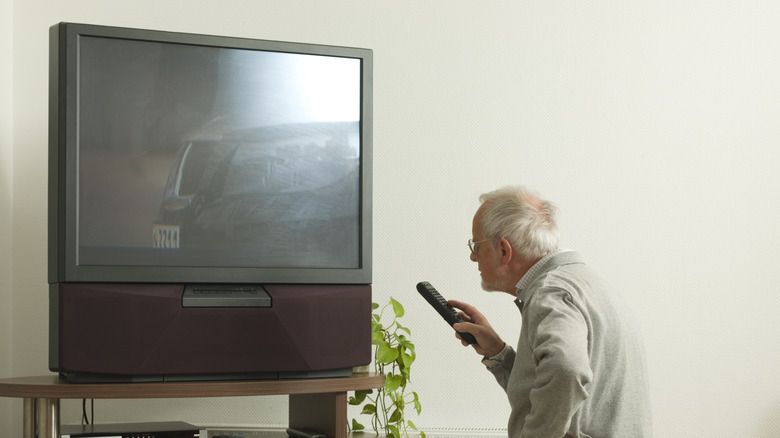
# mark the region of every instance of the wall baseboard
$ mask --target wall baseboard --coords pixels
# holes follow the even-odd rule
[[[434,431],[425,430],[426,437],[431,438],[507,438],[507,430],[459,430],[455,431],[439,430],[432,430]]]
[[[217,426],[202,426],[208,430],[208,434],[206,438],[213,438],[221,436],[226,436],[238,438],[283,438],[287,436],[285,429],[280,427],[276,428],[269,427],[265,428],[261,428],[245,426],[237,426],[233,427],[222,425]],[[427,438],[507,438],[507,431],[499,429],[489,430],[430,430],[424,429]],[[377,438],[376,434],[372,432],[349,433],[351,438]]]

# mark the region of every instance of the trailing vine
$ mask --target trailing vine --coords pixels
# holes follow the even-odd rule
[[[372,303],[372,343],[375,347],[374,372],[386,375],[385,387],[377,389],[375,394],[373,390],[358,390],[348,400],[349,405],[364,406],[360,415],[369,415],[371,419],[371,426],[376,433],[382,432],[389,438],[399,438],[417,434],[419,437],[425,438],[425,433],[418,430],[415,424],[405,416],[406,408],[411,406],[419,416],[421,409],[418,394],[407,387],[410,382],[410,369],[416,357],[414,344],[408,339],[412,332],[398,321],[405,313],[402,305],[391,297],[389,303],[381,307],[377,303]],[[351,430],[356,432],[365,430],[365,426],[353,418],[350,426]]]

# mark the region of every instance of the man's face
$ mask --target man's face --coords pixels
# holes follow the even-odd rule
[[[472,229],[472,238],[475,243],[473,244],[474,251],[471,252],[470,259],[478,264],[478,270],[480,271],[482,288],[487,292],[502,291],[501,285],[503,277],[501,274],[500,256],[493,247],[490,242],[486,241],[481,226],[481,220],[483,208],[480,207],[473,218]]]

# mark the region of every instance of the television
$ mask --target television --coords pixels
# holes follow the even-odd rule
[[[370,362],[370,309],[372,210],[372,53],[370,49],[59,22],[50,29],[49,219],[50,369],[74,376],[99,376],[109,380],[228,375],[258,376],[285,370],[297,374],[341,369]],[[357,348],[359,359],[318,363],[321,349],[312,347],[315,332],[317,323],[335,327],[328,336]],[[189,338],[199,317],[221,322],[210,351],[163,357],[184,344],[205,342],[209,335]],[[198,366],[169,365],[181,357],[196,358],[226,353],[237,366],[220,365]],[[116,351],[109,351],[119,338],[134,343],[135,365],[112,365]],[[260,329],[277,340],[231,347],[225,336],[241,337]],[[333,312],[355,323],[314,318],[313,302],[322,313]],[[291,354],[302,356],[298,365],[284,365]],[[304,327],[300,335],[291,336],[291,326]],[[181,333],[161,344],[161,339],[178,329]],[[256,350],[275,359],[258,359]],[[162,362],[149,370],[144,365],[154,361]],[[159,319],[149,328],[149,314]],[[287,299],[295,302],[280,310]]]

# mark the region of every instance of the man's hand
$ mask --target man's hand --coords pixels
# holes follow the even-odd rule
[[[485,317],[474,307],[469,304],[455,300],[449,300],[447,305],[460,310],[459,314],[464,321],[453,325],[454,329],[459,332],[467,332],[472,334],[477,341],[477,344],[472,344],[476,352],[486,357],[491,357],[496,355],[503,350],[505,343],[493,329]],[[465,346],[470,345],[461,339],[462,344]],[[456,335],[460,340],[460,335]]]

